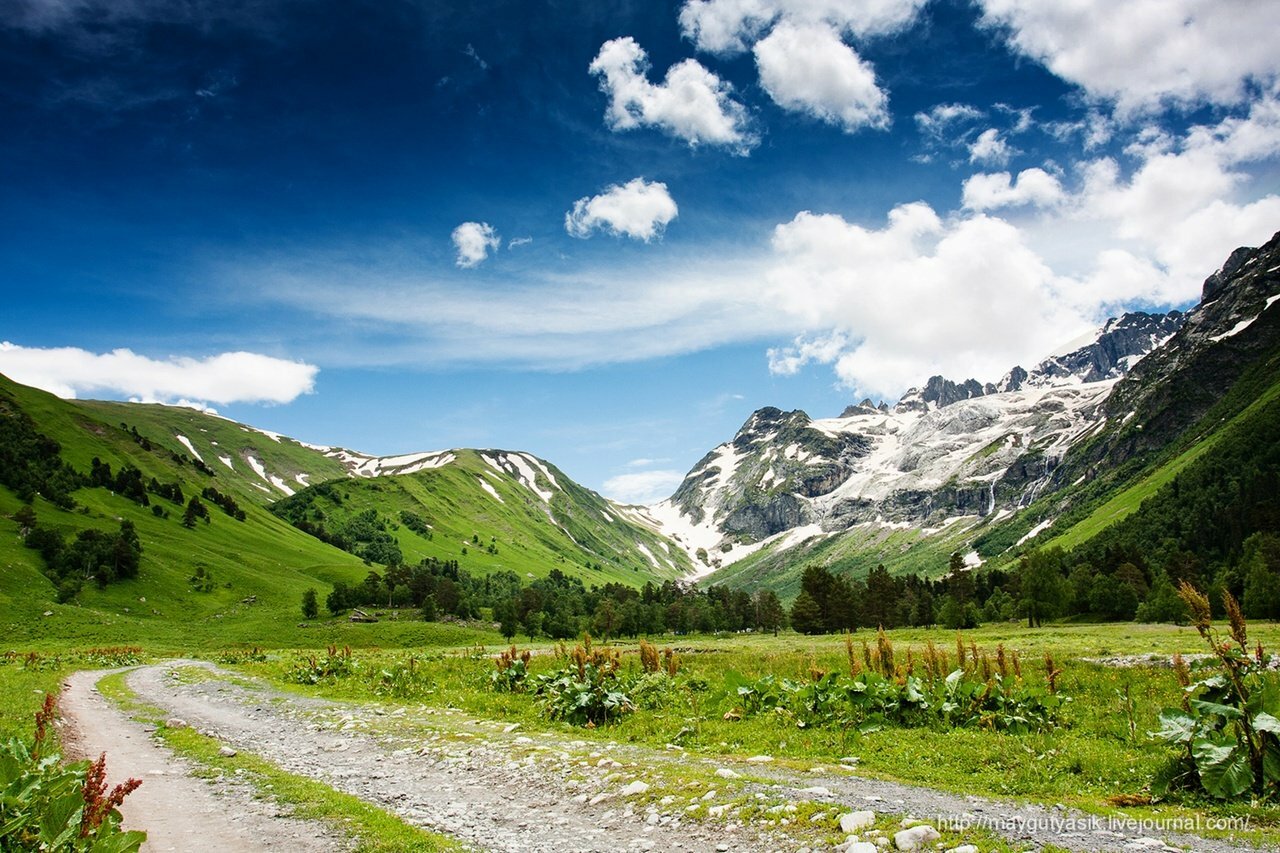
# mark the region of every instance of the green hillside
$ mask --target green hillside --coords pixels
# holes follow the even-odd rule
[[[633,586],[682,574],[688,562],[669,557],[660,536],[622,517],[622,511],[546,465],[557,486],[546,504],[519,481],[501,474],[472,451],[460,451],[457,465],[399,477],[351,478],[343,462],[314,448],[197,411],[165,406],[64,400],[0,377],[0,430],[11,443],[26,435],[29,444],[10,448],[9,478],[19,477],[40,449],[56,448],[56,454],[28,472],[35,484],[0,486],[0,623],[13,645],[119,644],[142,641],[179,648],[235,645],[312,646],[325,643],[404,645],[470,641],[493,634],[417,620],[414,613],[375,625],[352,625],[340,620],[301,621],[300,602],[306,589],[315,588],[322,602],[334,583],[358,585],[375,565],[305,533],[270,511],[272,504],[301,489],[295,505],[318,507],[339,493],[350,510],[373,509],[391,519],[406,562],[428,557],[453,559],[474,576],[504,569],[541,577],[556,568],[589,584],[617,581]],[[131,523],[143,550],[135,577],[123,577],[99,587],[88,568],[77,593],[58,604],[59,587],[48,575],[41,553],[24,545],[31,511],[42,537],[55,535],[72,546],[85,530],[106,540]],[[57,497],[56,465],[82,480],[66,499]],[[410,510],[434,526],[427,538],[400,523],[401,510]],[[204,516],[183,524],[192,497],[204,506]],[[99,473],[110,472],[106,485],[89,484],[96,457]],[[137,488],[117,491],[116,480],[128,472]],[[481,478],[503,499],[500,503],[481,484]],[[331,481],[322,491],[302,484]],[[637,545],[658,556],[651,562]]]
[[[458,450],[450,463],[412,474],[364,479],[348,479],[316,485],[275,503],[271,511],[288,521],[314,527],[322,536],[335,537],[354,530],[353,522],[366,521],[391,537],[408,564],[427,558],[458,560],[473,574],[512,570],[524,578],[543,577],[555,568],[590,585],[617,582],[637,587],[649,579],[675,579],[691,569],[688,558],[680,549],[669,548],[664,538],[598,495],[575,484],[559,470],[528,455],[496,450]],[[369,542],[353,538],[349,546],[358,553],[376,555]],[[523,471],[507,460],[519,460]]]

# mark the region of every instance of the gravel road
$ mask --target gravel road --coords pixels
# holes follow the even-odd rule
[[[1048,844],[1079,851],[1196,850],[1217,853],[1250,849],[1234,842],[1128,826],[1059,807],[1027,806],[859,777],[851,767],[820,768],[801,774],[766,761],[703,757],[624,744],[587,742],[556,734],[526,734],[500,721],[476,720],[455,709],[414,706],[389,710],[372,704],[328,702],[285,693],[202,662],[178,661],[133,669],[127,681],[141,699],[235,749],[263,756],[287,771],[316,779],[481,851],[783,851],[816,850],[811,827],[785,819],[799,800],[814,801],[832,825],[840,814],[861,809],[924,819],[944,830],[943,847],[961,843],[945,829],[950,822],[988,827],[1030,850]],[[343,842],[320,827],[277,816],[274,809],[224,778],[215,785],[185,775],[181,762],[154,744],[138,724],[127,721],[91,688],[102,673],[76,673],[63,693],[62,709],[77,731],[80,752],[92,756],[105,749],[113,779],[132,774],[145,783],[125,804],[126,820],[152,833],[152,850],[341,850]],[[696,779],[674,789],[671,779]]]

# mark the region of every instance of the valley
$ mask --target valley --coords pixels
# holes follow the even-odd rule
[[[270,797],[294,822],[261,830],[303,833],[322,849],[555,849],[570,835],[584,849],[871,850],[922,824],[939,831],[945,849],[1268,849],[1279,835],[1270,764],[1220,777],[1217,768],[1240,757],[1214,667],[1239,667],[1261,702],[1247,711],[1271,739],[1280,602],[1280,457],[1280,238],[1234,259],[1206,283],[1204,302],[1185,314],[1127,314],[1043,361],[988,385],[935,376],[891,406],[867,400],[827,419],[766,406],[694,466],[671,497],[653,506],[621,505],[579,484],[553,463],[521,450],[456,448],[384,457],[301,442],[188,407],[62,399],[0,377],[0,618],[10,650],[0,667],[6,733],[25,738],[40,698],[70,673],[112,668],[95,692],[78,674],[63,712],[87,728],[109,718],[162,741],[199,799],[240,775],[231,797]],[[1174,652],[1193,662],[1185,704]],[[1199,629],[1239,650],[1209,656]],[[1188,587],[1214,597],[1196,617]],[[142,827],[146,797],[123,812]],[[158,761],[145,744],[129,762]]]

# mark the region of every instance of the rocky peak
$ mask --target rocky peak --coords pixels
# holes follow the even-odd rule
[[[1224,287],[1246,263],[1257,249],[1249,247],[1239,247],[1233,251],[1221,268],[1207,278],[1203,283],[1201,303],[1209,302],[1217,296]]]
[[[1124,375],[1136,362],[1170,338],[1184,323],[1185,315],[1177,310],[1163,314],[1130,312],[1108,321],[1098,332],[1094,341],[1065,354],[1052,356],[1037,365],[1022,382],[1027,385],[1042,386],[1074,381],[1088,383],[1117,378]],[[1018,390],[1020,385],[1007,390]]]
[[[846,418],[862,415],[870,415],[881,414],[889,410],[887,405],[883,401],[877,405],[869,398],[864,398],[864,400],[857,404],[847,406],[842,412],[839,417]]]

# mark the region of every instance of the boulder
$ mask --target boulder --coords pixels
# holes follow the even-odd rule
[[[876,819],[875,812],[867,810],[863,810],[843,814],[838,818],[841,831],[845,833],[855,833],[873,825]]]
[[[917,851],[925,848],[940,839],[941,835],[935,828],[926,824],[922,824],[894,833],[894,844],[899,851]]]

